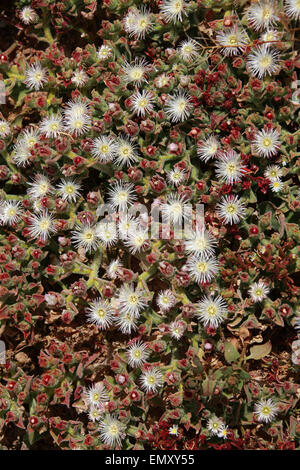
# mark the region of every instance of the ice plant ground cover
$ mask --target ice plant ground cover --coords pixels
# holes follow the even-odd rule
[[[300,350],[299,271],[298,243],[299,239],[299,95],[297,74],[300,64],[297,54],[300,11],[300,0],[257,1],[237,0],[148,0],[16,0],[1,3],[0,78],[1,82],[0,129],[0,337],[6,353],[0,364],[0,445],[2,449],[197,449],[299,449]],[[156,227],[160,237],[150,237],[151,210],[154,206],[161,214]],[[195,221],[196,205],[204,205],[204,224]],[[192,221],[189,233],[181,238],[175,228]],[[133,214],[138,204],[147,212]]]

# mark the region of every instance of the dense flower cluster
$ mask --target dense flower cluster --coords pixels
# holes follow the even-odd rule
[[[12,445],[5,433],[11,422],[17,427],[19,448],[105,449],[214,449],[299,448],[300,427],[297,418],[299,387],[296,376],[300,363],[297,258],[299,200],[297,151],[299,115],[297,69],[300,65],[295,48],[295,32],[300,15],[300,1],[281,0],[237,1],[234,8],[229,0],[121,0],[87,1],[15,0],[5,11],[12,28],[7,47],[0,56],[0,77],[6,88],[6,103],[0,107],[0,280],[0,336],[7,348],[0,384],[0,428],[4,437],[0,444],[7,449]],[[13,42],[16,28],[22,41]],[[198,207],[204,208],[199,220]]]

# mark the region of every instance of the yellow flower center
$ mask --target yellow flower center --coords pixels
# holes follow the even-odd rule
[[[207,313],[211,316],[215,316],[217,312],[217,308],[214,306],[212,305],[207,308]]]
[[[131,74],[131,78],[135,80],[137,80],[141,79],[143,75],[143,71],[140,69],[136,69],[132,70]]]
[[[272,143],[271,139],[267,137],[263,140],[263,146],[265,147],[269,147]]]
[[[134,358],[139,359],[141,356],[141,351],[139,350],[135,350],[133,354]]]
[[[132,294],[131,296],[130,294],[129,301],[130,303],[135,304],[137,303],[138,299],[138,297],[136,295]]]
[[[146,107],[148,102],[148,100],[144,98],[140,100],[139,99],[138,105],[142,108]]]
[[[97,315],[99,318],[104,318],[106,314],[106,313],[101,307],[99,310],[98,308]]]
[[[229,44],[234,46],[238,44],[238,39],[236,35],[231,35],[228,39]]]
[[[268,415],[269,415],[271,411],[270,407],[268,406],[264,406],[261,411],[263,413],[261,414]]]
[[[103,153],[108,153],[109,149],[108,145],[104,144],[100,146],[100,152]]]
[[[74,187],[72,185],[68,185],[65,187],[65,191],[69,194],[73,194],[74,192]]]
[[[109,434],[113,435],[114,436],[118,435],[119,431],[118,426],[115,424],[113,424],[109,426]]]
[[[50,226],[50,224],[48,220],[44,220],[40,222],[40,229],[44,231],[48,230]]]
[[[264,68],[268,68],[272,63],[272,57],[270,56],[264,56],[264,57],[260,59],[260,66]]]
[[[230,214],[234,214],[236,211],[236,206],[232,204],[229,204],[227,207],[227,212]]]
[[[151,384],[151,385],[155,383],[155,377],[152,375],[147,377],[149,378],[147,379],[149,384]]]
[[[205,272],[207,269],[207,263],[203,262],[198,262],[196,266],[198,271],[201,272]]]

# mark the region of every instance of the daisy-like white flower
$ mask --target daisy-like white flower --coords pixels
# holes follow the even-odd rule
[[[249,294],[251,298],[254,302],[260,302],[265,299],[270,291],[270,290],[264,282],[260,280],[261,281],[256,282],[252,284],[249,290]]]
[[[228,151],[223,153],[220,157],[215,164],[217,177],[221,179],[225,183],[230,185],[236,182],[240,182],[242,177],[245,173],[246,169],[242,162],[240,155],[233,150]]]
[[[204,296],[201,300],[197,305],[197,316],[203,323],[205,327],[208,326],[213,328],[217,328],[225,319],[227,315],[228,310],[227,305],[223,298],[221,296],[213,297]]]
[[[138,161],[137,152],[136,153],[137,147],[136,145],[131,139],[127,138],[119,138],[116,145],[116,155],[114,161],[115,164],[121,167],[125,166],[129,166],[133,163]]]
[[[147,359],[148,358],[150,353],[147,348],[147,344],[144,343],[140,341],[136,341],[131,345],[129,346],[127,350],[128,362],[131,367],[141,367],[143,364]]]
[[[133,254],[137,253],[138,252],[143,251],[145,243],[147,242],[149,238],[147,228],[146,230],[142,228],[138,228],[137,230],[132,230],[128,232],[128,236],[126,240],[124,242],[125,246],[129,248],[129,251]]]
[[[176,193],[170,193],[167,197],[166,202],[161,205],[162,214],[163,216],[163,220],[169,221],[175,223],[180,222],[186,217],[185,210],[185,203],[183,197]]]
[[[293,19],[298,20],[300,17],[300,0],[286,0],[285,3],[285,10],[287,15]]]
[[[277,165],[271,165],[267,167],[264,173],[265,178],[269,179],[271,182],[278,181],[279,181],[283,174],[282,168],[281,168]]]
[[[99,241],[97,236],[96,227],[89,224],[84,225],[77,225],[72,233],[72,242],[76,248],[83,248],[85,252],[90,252],[97,249],[99,245]]]
[[[79,70],[75,70],[71,79],[72,83],[74,83],[77,87],[81,87],[86,84],[89,78],[85,71],[81,69],[77,69]]]
[[[126,239],[130,236],[128,235],[136,232],[139,226],[138,221],[138,220],[126,212],[125,214],[121,214],[119,221],[118,226],[119,235],[121,239]]]
[[[163,383],[163,376],[161,372],[157,367],[153,367],[153,368],[142,373],[140,380],[142,389],[149,393],[149,392],[153,393],[157,391],[159,387],[161,387]]]
[[[37,174],[33,182],[29,184],[30,188],[28,190],[28,194],[30,199],[34,199],[33,200],[42,198],[49,194],[53,192],[53,188],[48,177],[44,175],[40,174]]]
[[[63,200],[67,200],[69,202],[75,202],[80,195],[80,191],[81,187],[78,183],[71,179],[65,179],[67,180],[62,180],[60,183],[57,187],[58,192],[60,196]]]
[[[100,61],[104,61],[108,59],[112,56],[112,51],[111,47],[110,47],[106,45],[102,45],[98,50],[97,53],[97,57]]]
[[[184,15],[188,15],[187,14],[186,10],[187,6],[186,2],[183,0],[163,0],[160,6],[160,9],[164,17],[167,22],[171,22],[182,21]]]
[[[137,91],[131,98],[131,106],[134,112],[139,116],[144,116],[153,110],[153,104],[154,98],[151,92],[149,92],[144,90],[141,92]]]
[[[216,156],[218,154],[219,150],[219,142],[218,140],[214,135],[210,136],[204,141],[197,146],[197,153],[201,160],[205,162],[205,163]]]
[[[15,166],[24,167],[30,163],[30,159],[31,155],[30,149],[26,148],[22,148],[21,146],[16,146],[14,150],[13,157],[13,162],[17,165]]]
[[[41,133],[47,137],[48,138],[57,138],[60,133],[63,129],[63,127],[62,116],[59,114],[55,114],[47,117],[42,120],[39,127]]]
[[[54,234],[56,231],[54,224],[54,220],[53,216],[46,211],[44,211],[36,215],[31,215],[30,220],[29,229],[30,235],[34,238],[41,238],[45,242],[53,232]]]
[[[252,4],[249,8],[247,12],[249,26],[254,28],[255,30],[259,30],[271,27],[276,24],[280,20],[276,13],[276,2],[266,0],[268,1],[264,1]]]
[[[100,297],[91,303],[87,309],[88,314],[87,319],[88,322],[96,325],[102,330],[107,329],[113,322],[113,315],[112,310],[110,305],[107,301],[103,301]]]
[[[218,262],[216,258],[212,257],[209,259],[202,257],[195,256],[191,256],[187,261],[186,266],[187,271],[191,276],[194,281],[198,283],[208,283],[217,275],[218,271]]]
[[[276,73],[280,72],[280,66],[278,63],[279,53],[276,49],[271,49],[268,44],[264,44],[256,48],[253,52],[248,55],[247,60],[247,64],[249,69],[253,76],[255,76],[261,79],[267,75],[271,76]]]
[[[32,127],[30,128],[25,130],[21,135],[18,140],[16,144],[16,146],[20,145],[30,149],[34,147],[40,140],[40,135],[39,130]]]
[[[125,424],[120,421],[115,417],[110,415],[107,415],[101,420],[99,429],[100,433],[100,437],[104,444],[114,448],[116,445],[121,446],[121,442],[125,437]]]
[[[10,127],[7,121],[2,119],[0,121],[0,137],[3,138],[7,137],[10,133]]]
[[[166,107],[166,112],[172,122],[177,122],[184,121],[190,115],[192,108],[191,99],[189,95],[185,92],[179,91],[174,95],[169,97]]]
[[[133,83],[139,86],[142,82],[146,81],[146,75],[149,69],[149,65],[147,64],[146,60],[142,58],[136,57],[134,62],[129,64],[126,60],[123,67],[122,68],[125,76],[125,81],[128,83]]]
[[[102,417],[105,410],[105,405],[103,404],[99,405],[101,406],[93,407],[93,406],[89,409],[88,416],[89,420],[93,422],[95,422],[100,421]]]
[[[136,19],[139,13],[139,9],[138,11],[135,7],[131,9],[130,10],[127,14],[123,19],[124,29],[128,34],[133,34],[134,26],[135,22],[136,24]]]
[[[71,114],[66,114],[64,118],[64,126],[66,130],[72,134],[75,134],[75,136],[79,136],[87,132],[91,125],[91,118],[86,114],[73,114],[69,113]]]
[[[116,260],[111,261],[106,270],[107,274],[110,279],[116,279],[118,270],[123,267],[122,263],[118,259]]]
[[[235,195],[227,195],[223,196],[220,202],[216,207],[217,213],[220,218],[224,220],[225,223],[231,224],[237,224],[244,215],[246,210],[245,204]]]
[[[108,201],[112,208],[115,210],[125,211],[136,199],[136,195],[134,193],[134,186],[131,184],[124,184],[119,182],[115,182],[112,186],[109,191]]]
[[[183,170],[178,169],[180,168],[174,168],[167,173],[167,180],[172,184],[175,186],[177,186],[181,184],[185,179],[186,177],[186,172]]]
[[[132,285],[128,285],[124,284],[120,289],[117,297],[118,301],[118,310],[122,313],[129,314],[136,318],[140,315],[141,311],[144,310],[147,305],[147,301],[145,299],[145,292],[141,289],[135,289]]]
[[[161,291],[158,295],[156,302],[160,309],[164,312],[166,312],[170,310],[176,303],[176,299],[174,295],[171,290],[167,289],[168,290]]]
[[[260,422],[268,423],[274,420],[278,412],[278,406],[273,402],[271,398],[267,399],[262,399],[257,403],[255,404],[254,408],[254,412],[257,418]]]
[[[139,39],[144,39],[146,35],[153,29],[153,21],[151,12],[144,7],[140,10],[136,10],[130,15],[134,22],[130,22],[130,28],[128,28],[130,36],[134,36]],[[128,20],[127,21],[127,25],[129,25]]]
[[[188,253],[197,256],[202,256],[206,258],[213,256],[215,252],[215,248],[217,244],[216,239],[207,231],[203,229],[197,230],[188,236],[187,240],[184,241],[185,249]]]
[[[106,390],[104,386],[101,382],[95,384],[90,387],[85,389],[83,394],[83,398],[87,405],[94,407],[98,407],[101,403],[105,403],[108,402],[108,395]]]
[[[266,42],[266,43],[270,42],[271,43],[274,41],[280,40],[279,39],[280,36],[278,31],[274,30],[268,30],[262,34],[260,38],[262,42]]]
[[[227,439],[228,435],[228,426],[222,425],[217,435],[218,435],[218,437],[225,439]]]
[[[13,225],[17,222],[18,222],[22,214],[21,205],[20,201],[12,200],[7,200],[9,201],[4,201],[0,206],[0,222],[4,224]]]
[[[178,433],[178,425],[174,425],[170,427],[169,430],[169,434],[172,435],[176,435],[177,437]]]
[[[260,156],[268,158],[277,154],[280,147],[280,134],[275,130],[267,130],[267,131],[263,129],[256,134],[253,142],[255,150]]]
[[[198,55],[199,47],[197,43],[197,42],[192,39],[188,39],[181,42],[177,50],[179,55],[183,60],[188,62],[190,60]]]
[[[120,331],[124,334],[131,334],[131,332],[137,330],[136,317],[135,317],[129,313],[121,313],[115,320],[116,325],[118,326]]]
[[[173,321],[169,326],[171,337],[177,339],[175,340],[179,340],[182,336],[184,332],[185,328],[185,324],[181,321]]]
[[[165,74],[163,74],[156,78],[156,87],[160,89],[168,86],[170,82],[170,77],[169,77]]]
[[[26,71],[25,72],[25,79],[24,81],[27,86],[32,90],[36,90],[37,91],[41,89],[47,81],[47,70],[43,68],[42,67],[37,61],[36,63],[28,67]]]
[[[112,246],[117,241],[118,237],[117,231],[116,228],[116,224],[113,222],[103,222],[103,221],[98,224],[96,228],[97,236],[103,246],[108,247]]]
[[[75,100],[71,100],[66,103],[63,113],[65,117],[79,117],[83,115],[89,116],[89,107],[88,103],[84,101],[80,98],[76,98]]]
[[[20,18],[23,23],[26,24],[26,25],[35,23],[37,21],[38,17],[34,9],[33,9],[29,6],[25,6],[20,12]]]
[[[276,181],[271,182],[270,186],[272,191],[272,192],[276,193],[280,192],[283,188],[284,187],[284,183],[282,181],[278,180]]]
[[[94,157],[98,159],[102,163],[106,163],[112,161],[113,159],[116,155],[116,148],[117,148],[115,140],[110,136],[102,136],[93,140],[93,142],[91,152],[93,156]]]
[[[226,56],[234,56],[240,53],[244,52],[246,47],[249,42],[249,39],[245,31],[235,27],[229,30],[224,30],[217,34],[216,39],[217,43],[222,46],[221,52]]]
[[[207,428],[213,435],[217,435],[224,426],[224,424],[222,420],[216,416],[212,416],[208,421],[207,424]]]

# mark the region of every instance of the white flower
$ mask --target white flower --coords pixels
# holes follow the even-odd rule
[[[101,382],[99,382],[84,390],[83,397],[84,401],[90,406],[95,407],[97,407],[103,403],[105,403],[109,401],[108,396],[106,390],[104,386]]]
[[[205,283],[209,282],[217,275],[218,271],[218,262],[216,258],[212,256],[209,260],[203,257],[193,256],[187,259],[186,268],[189,274],[191,275],[192,279],[198,283]]]
[[[176,435],[177,437],[178,433],[178,426],[176,425],[174,425],[170,427],[169,430],[169,434],[172,435]]]
[[[241,202],[237,196],[233,195],[227,195],[222,197],[221,201],[216,207],[217,213],[220,218],[224,220],[224,222],[230,224],[230,225],[238,223],[245,213],[246,209],[244,203]]]
[[[85,252],[90,252],[97,249],[99,245],[99,242],[96,231],[96,227],[89,224],[81,225],[77,225],[72,233],[72,242],[76,248],[83,248]]]
[[[192,39],[188,39],[181,42],[178,48],[178,53],[181,58],[185,61],[190,61],[190,60],[198,55],[199,47],[197,43],[197,42]]]
[[[263,281],[259,281],[252,284],[249,290],[249,294],[251,298],[254,302],[260,302],[266,298],[270,290]]]
[[[206,258],[213,256],[215,251],[215,247],[217,244],[216,240],[207,230],[201,229],[203,230],[197,230],[189,235],[188,239],[184,241],[185,249],[188,253],[198,256],[202,256]]]
[[[74,113],[74,114],[70,112],[70,113],[66,114],[65,112],[64,125],[66,129],[66,130],[72,134],[73,134],[74,132],[75,136],[79,136],[87,132],[91,125],[91,121],[90,117],[86,114],[80,114]]]
[[[187,217],[185,209],[185,205],[183,197],[176,193],[172,193],[167,196],[166,202],[161,205],[161,208],[163,217],[163,221],[170,222],[168,221],[176,223],[180,222]]]
[[[7,137],[10,133],[10,127],[7,121],[2,119],[0,121],[0,137],[3,138]]]
[[[126,61],[124,62],[124,66],[122,66],[125,76],[125,81],[128,83],[134,83],[139,86],[142,82],[146,81],[146,74],[149,69],[149,65],[147,64],[146,60],[142,58],[136,57],[134,62],[133,63],[129,63]]]
[[[217,435],[224,425],[223,421],[219,418],[217,416],[213,416],[208,420],[207,425],[208,430],[214,435]]]
[[[27,86],[32,90],[33,89],[37,91],[40,90],[47,81],[47,73],[46,69],[42,68],[40,64],[36,62],[36,63],[30,66],[29,67],[25,72],[25,79],[24,81]]]
[[[167,290],[162,291],[158,294],[157,301],[156,299],[157,304],[162,311],[165,312],[169,311],[176,303],[176,299],[174,295],[171,290],[167,289]]]
[[[105,45],[103,45],[98,49],[97,54],[98,59],[102,61],[106,60],[112,56],[112,50],[109,46]]]
[[[107,163],[113,160],[113,159],[116,155],[116,143],[112,137],[110,136],[101,136],[93,140],[93,142],[91,152],[94,157],[99,159],[101,163]]]
[[[101,406],[93,407],[93,406],[90,408],[88,413],[88,417],[90,421],[95,422],[100,421],[102,417],[105,410],[105,408],[104,404],[99,405]]]
[[[218,435],[218,437],[225,439],[227,439],[228,431],[228,426],[222,425],[217,435]]]
[[[124,437],[125,424],[121,422],[113,416],[107,415],[100,423],[99,432],[100,430],[100,437],[104,444],[114,448],[116,445],[121,446],[121,442]]]
[[[137,288],[135,290],[133,286],[124,284],[120,289],[117,297],[118,301],[118,310],[123,314],[129,314],[136,318],[140,315],[141,311],[144,310],[147,305],[147,301],[145,299],[145,292],[141,289]]]
[[[66,103],[65,107],[63,112],[65,117],[79,117],[83,115],[88,117],[89,111],[89,106],[87,102],[85,102],[80,98],[76,98],[75,100],[71,100]]]
[[[151,392],[153,393],[157,391],[159,387],[161,387],[163,383],[163,376],[161,372],[157,367],[154,367],[150,370],[146,370],[148,371],[143,372],[140,378],[141,384],[142,389],[146,391],[147,393]]]
[[[107,329],[113,322],[113,317],[112,310],[109,303],[107,301],[103,301],[100,297],[91,303],[87,309],[88,314],[87,321],[98,326],[102,330]]]
[[[40,174],[37,174],[34,181],[32,183],[28,183],[30,187],[28,190],[28,194],[30,199],[40,199],[53,192],[53,188],[48,177],[44,175]]]
[[[218,154],[219,150],[219,144],[218,140],[215,136],[211,135],[207,139],[197,146],[197,153],[201,160],[203,160],[205,163],[216,156]]]
[[[300,17],[300,0],[286,0],[285,3],[285,10],[287,15],[292,18],[296,20],[298,20]]]
[[[278,408],[276,404],[271,400],[273,399],[262,399],[257,403],[255,404],[254,411],[258,420],[258,421],[267,423],[273,421],[276,416],[278,412]]]
[[[117,274],[118,269],[122,268],[123,266],[121,262],[117,259],[110,262],[110,263],[107,267],[106,271],[109,278],[111,279],[115,279]]]
[[[144,39],[147,33],[149,33],[153,28],[153,24],[152,15],[144,6],[140,11],[136,9],[128,14],[131,16],[125,20],[125,25],[126,25],[125,29],[129,32],[130,36],[134,36],[140,39]]]
[[[137,228],[139,229],[129,231],[127,239],[124,241],[124,245],[129,248],[129,251],[133,254],[137,253],[138,252],[143,251],[145,243],[148,241],[148,232],[147,228],[146,230],[142,228]]]
[[[46,210],[37,215],[31,215],[30,220],[29,229],[30,235],[34,238],[40,238],[44,241],[46,241],[51,233],[57,232],[54,226],[54,220],[52,214],[48,214]]]
[[[167,173],[167,180],[172,184],[176,186],[177,186],[183,182],[185,180],[186,176],[186,172],[177,168],[174,168]]]
[[[60,133],[63,129],[62,116],[59,114],[55,114],[47,117],[42,120],[39,127],[41,133],[45,135],[48,138],[57,138]]]
[[[262,34],[260,38],[261,41],[264,42],[270,42],[277,41],[279,38],[279,32],[275,30],[268,30]]]
[[[221,180],[227,184],[231,185],[236,182],[240,182],[243,175],[245,174],[246,170],[245,166],[243,166],[240,155],[233,150],[228,151],[223,153],[215,163],[216,170],[216,174]]]
[[[126,165],[127,166],[131,165],[133,163],[138,161],[138,159],[136,151],[137,146],[136,145],[131,139],[127,138],[119,138],[116,145],[116,156],[114,162],[117,165],[122,167]]]
[[[190,96],[185,92],[179,91],[174,95],[169,97],[166,107],[166,112],[168,116],[172,122],[176,122],[183,121],[190,115],[192,107],[191,100]]]
[[[184,332],[185,328],[185,326],[183,322],[177,321],[173,321],[169,326],[171,337],[177,339],[175,340],[179,340],[182,336]]]
[[[20,13],[20,17],[23,23],[27,25],[30,24],[34,23],[37,21],[38,17],[34,9],[33,9],[29,6],[23,7]]]
[[[187,5],[184,0],[163,0],[160,6],[160,9],[164,17],[167,22],[171,22],[182,21],[183,15],[187,15],[186,10]]]
[[[129,346],[127,350],[128,362],[131,367],[139,367],[146,361],[149,356],[150,353],[147,348],[147,344],[143,343],[140,341],[135,341],[134,343]]]
[[[136,321],[136,317],[135,317],[129,313],[121,313],[115,320],[116,325],[117,325],[123,334],[131,334],[131,332],[136,330],[137,328]]]
[[[260,30],[264,28],[268,28],[271,27],[279,21],[279,17],[276,15],[276,11],[275,2],[271,1],[262,1],[264,2],[259,2],[251,5],[247,12],[248,18],[249,26],[254,28],[256,30]]]
[[[145,114],[151,112],[153,109],[153,103],[154,99],[152,93],[144,90],[141,92],[137,91],[131,98],[131,106],[134,112],[139,116],[145,116]]]
[[[279,181],[283,174],[283,172],[281,168],[277,165],[271,165],[267,167],[264,173],[265,178],[269,179],[271,182],[278,181]]]
[[[108,247],[112,246],[117,240],[118,236],[116,228],[116,224],[113,222],[104,222],[102,221],[97,225],[96,230],[97,236],[103,246]]]
[[[18,146],[15,146],[13,156],[13,161],[17,166],[24,167],[28,164],[30,163],[30,159],[31,155],[30,149],[26,148],[27,147],[22,148],[22,146]]]
[[[252,75],[256,76],[260,79],[268,75],[270,76],[280,71],[280,66],[278,63],[279,52],[276,50],[270,48],[268,44],[261,45],[263,46],[258,46],[256,50],[249,54],[247,58],[247,64]]]
[[[213,328],[217,328],[225,319],[227,315],[228,310],[227,305],[223,298],[221,296],[213,297],[204,296],[201,300],[197,305],[197,316],[203,323],[205,327],[208,326]]]
[[[119,182],[115,182],[112,186],[109,191],[109,196],[108,200],[110,204],[114,210],[119,210],[124,211],[129,206],[136,200],[136,196],[134,193],[134,186],[131,184],[123,184]]]
[[[85,71],[81,69],[77,70],[75,70],[71,79],[72,83],[73,83],[78,87],[80,87],[86,84],[89,78]]]
[[[260,156],[268,158],[277,154],[280,147],[280,138],[279,140],[280,134],[275,130],[269,130],[267,131],[263,129],[256,134],[253,142],[254,144],[255,150]]]
[[[237,55],[245,51],[246,46],[250,40],[244,30],[240,30],[239,28],[235,27],[229,30],[225,30],[218,33],[216,37],[216,41],[222,46],[221,52],[226,56],[230,56]]]
[[[40,134],[38,129],[35,129],[31,127],[31,128],[25,130],[21,135],[18,140],[16,144],[16,146],[22,146],[31,149],[40,141]]]
[[[61,182],[57,187],[58,192],[60,196],[63,200],[67,200],[69,202],[75,202],[76,200],[80,195],[80,191],[81,187],[80,184],[79,184],[74,181],[70,179],[65,179],[67,180],[61,180]]]
[[[161,89],[162,88],[167,87],[169,85],[170,79],[166,74],[163,74],[158,77],[157,78],[157,88]]]
[[[270,184],[272,192],[276,193],[281,191],[283,189],[284,185],[284,183],[282,181],[278,180],[276,181],[271,182],[271,184]]]
[[[20,201],[12,200],[7,200],[9,201],[4,201],[0,206],[0,222],[4,224],[13,225],[17,222],[18,222],[20,218],[22,213]]]
[[[130,234],[134,234],[138,228],[138,220],[126,212],[125,214],[121,214],[118,225],[118,229],[120,238],[124,239],[128,238]]]

